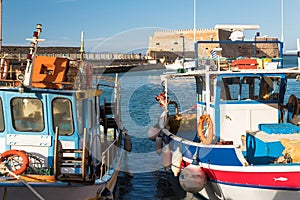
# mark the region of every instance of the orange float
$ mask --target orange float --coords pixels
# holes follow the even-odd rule
[[[29,160],[25,152],[24,151],[16,150],[9,150],[1,154],[0,161],[0,162],[4,162],[7,158],[12,157],[18,157],[22,158],[22,164],[20,168],[13,170],[10,169],[14,174],[19,175],[25,172],[29,164]]]
[[[209,114],[203,114],[199,119],[197,132],[200,139],[203,144],[211,144],[214,136],[213,129],[213,125],[212,120]],[[205,134],[204,125],[206,121],[207,127],[206,131],[207,129],[208,131],[206,136]]]

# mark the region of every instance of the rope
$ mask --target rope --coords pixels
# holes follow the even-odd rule
[[[27,186],[36,197],[41,200],[45,200],[45,198],[44,198],[32,187],[28,184],[25,180],[21,179],[22,178],[11,171],[7,168],[7,172],[15,178],[19,180],[26,186]]]

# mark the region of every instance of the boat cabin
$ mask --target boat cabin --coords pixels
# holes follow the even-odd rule
[[[115,119],[111,120],[114,124],[110,127],[103,121],[107,119],[107,113],[103,112],[105,105],[99,106],[105,101],[100,98],[104,90],[98,89],[98,85],[93,86],[89,66],[83,62],[79,64],[66,58],[62,58],[42,56],[37,56],[33,66],[33,75],[30,86],[25,86],[21,80],[0,80],[2,84],[0,88],[0,152],[5,152],[11,150],[20,150],[25,151],[33,156],[39,162],[37,168],[44,171],[44,174],[63,177],[64,173],[71,172],[80,176],[84,173],[85,167],[80,167],[82,164],[81,159],[89,159],[85,161],[87,166],[92,167],[91,162],[100,164],[103,158],[102,152],[107,148],[109,144],[117,139]],[[86,177],[74,178],[74,175],[56,179],[64,181],[92,181],[92,176],[86,179]],[[81,81],[74,77],[82,65],[85,73],[80,73]],[[109,127],[113,129],[113,133],[108,131]],[[112,106],[107,106],[111,111]]]
[[[209,72],[209,83],[207,84],[205,76],[196,76],[197,88],[197,95],[199,115],[198,118],[205,112],[209,113],[213,119],[216,141],[225,140],[223,141],[231,140],[235,144],[242,145],[241,135],[245,135],[245,130],[257,130],[259,123],[280,123],[284,120],[290,120],[284,118],[282,108],[284,104],[284,95],[286,91],[287,83],[287,79],[284,74],[260,73],[252,74],[254,73],[219,73]],[[232,133],[240,133],[235,136]]]

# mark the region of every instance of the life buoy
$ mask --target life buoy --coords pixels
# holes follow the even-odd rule
[[[21,166],[18,166],[18,168],[12,168],[13,166],[14,165],[10,164],[11,165],[9,170],[11,170],[14,174],[19,175],[26,171],[27,168],[29,164],[29,160],[25,152],[20,150],[9,150],[1,154],[0,161],[0,162],[4,162],[7,158],[12,157],[19,157],[23,160],[17,160],[20,161]]]
[[[0,79],[2,79],[2,80],[7,78],[8,72],[8,62],[5,58],[1,58],[0,65]]]
[[[199,136],[202,143],[205,144],[211,144],[214,136],[213,129],[213,125],[212,120],[209,114],[203,114],[199,119],[197,133],[198,131],[198,136]],[[207,129],[207,135],[205,135],[204,124],[205,121],[207,125],[206,131]]]

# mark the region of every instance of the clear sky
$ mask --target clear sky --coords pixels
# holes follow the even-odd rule
[[[103,51],[124,53],[139,49],[147,48],[149,37],[155,30],[162,29],[193,29],[194,23],[194,0],[153,0],[149,1],[143,0],[3,0],[3,45],[29,45],[25,38],[31,37],[37,23],[43,24],[43,31],[41,35],[46,41],[40,46],[80,46],[81,31],[85,33],[85,50],[96,52]],[[197,28],[212,28],[217,24],[255,24],[260,25],[260,36],[266,35],[281,38],[281,4],[282,0],[196,0],[196,24]],[[300,27],[298,22],[300,18],[300,0],[283,0],[284,4],[284,37],[286,50],[296,49],[296,39],[300,37]],[[256,31],[249,31],[244,34],[250,39],[253,37]]]

